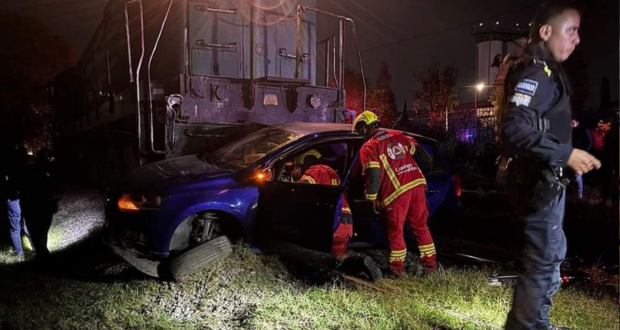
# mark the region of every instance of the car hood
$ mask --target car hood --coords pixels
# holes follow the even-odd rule
[[[172,185],[177,185],[207,179],[211,177],[219,176],[232,173],[234,170],[224,169],[204,161],[197,155],[190,155],[165,160],[142,166],[134,170],[130,174],[120,181],[118,187],[124,191],[151,190],[161,190]]]

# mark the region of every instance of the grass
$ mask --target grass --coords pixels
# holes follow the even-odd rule
[[[443,270],[439,274],[420,279],[412,277],[394,281],[384,281],[378,286],[400,294],[379,294],[373,290],[362,287],[336,286],[329,288],[315,288],[294,292],[286,291],[265,302],[258,308],[254,323],[258,328],[265,329],[275,328],[292,329],[314,328],[319,329],[429,329],[437,328],[464,329],[501,329],[510,305],[512,289],[503,287],[491,287],[486,284],[488,273],[476,271]],[[601,301],[573,291],[562,291],[557,298],[551,319],[556,323],[571,326],[575,329],[618,329],[618,308],[614,301]]]
[[[62,203],[50,233],[50,248],[56,256],[68,249],[80,250],[79,258],[69,256],[43,269],[31,262],[27,246],[27,261],[23,262],[13,257],[10,248],[0,246],[0,329],[295,329],[501,329],[510,306],[513,288],[488,286],[487,281],[492,270],[472,270],[442,269],[436,274],[424,277],[411,276],[396,280],[385,280],[375,285],[387,293],[334,276],[323,276],[320,283],[299,275],[301,271],[273,256],[255,254],[241,244],[235,245],[233,255],[208,269],[193,275],[181,283],[172,283],[144,277],[132,271],[112,276],[103,276],[92,269],[84,275],[83,259],[92,259],[91,266],[98,264],[98,254],[88,245],[75,244],[95,232],[102,224],[100,196],[86,191],[69,191]],[[620,330],[620,312],[614,297],[581,292],[570,288],[561,290],[555,299],[551,317],[554,323],[578,329]],[[50,268],[62,268],[62,272],[50,271]]]
[[[105,281],[64,278],[34,271],[30,265],[5,265],[1,271],[0,321],[10,329],[242,329],[497,329],[501,328],[510,305],[512,288],[487,286],[488,271],[444,269],[435,275],[382,281],[376,286],[391,293],[383,293],[368,287],[336,278],[322,284],[312,284],[289,275],[285,266],[274,256],[255,255],[242,245],[236,245],[232,256],[216,264],[213,268],[191,276],[186,282],[172,283],[138,277],[109,279]],[[594,297],[571,290],[562,290],[557,296],[552,314],[552,322],[580,329],[620,329],[618,305],[615,301]]]

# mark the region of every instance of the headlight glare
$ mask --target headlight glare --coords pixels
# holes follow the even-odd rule
[[[120,211],[131,212],[136,212],[144,210],[156,210],[160,208],[163,204],[169,197],[169,195],[155,194],[133,194],[127,193],[122,195],[119,199],[117,203],[118,208]]]

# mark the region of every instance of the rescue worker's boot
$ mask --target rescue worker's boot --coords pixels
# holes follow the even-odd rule
[[[404,261],[393,261],[389,263],[388,271],[391,278],[396,278],[400,277],[404,275],[404,268],[405,264]]]
[[[432,273],[436,272],[437,268],[436,255],[432,255],[434,256],[426,257],[422,257],[420,258],[420,262],[422,265],[425,273]]]
[[[402,277],[403,275],[404,274],[399,274],[401,275],[395,273],[391,270],[388,268],[381,268],[381,269],[383,276],[384,279],[397,279]]]

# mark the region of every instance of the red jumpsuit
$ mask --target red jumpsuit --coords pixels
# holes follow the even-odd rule
[[[344,193],[342,196],[342,206],[339,226],[333,235],[332,251],[332,255],[337,258],[343,256],[347,250],[348,242],[353,235],[352,216],[347,198]],[[313,184],[334,185],[340,185],[340,179],[338,175],[331,167],[324,165],[315,165],[308,168],[304,173],[299,182],[305,182]]]
[[[403,234],[405,221],[407,218],[418,245],[422,265],[429,271],[434,271],[436,267],[436,253],[434,243],[427,225],[428,209],[425,194],[426,182],[424,177],[413,157],[418,144],[414,139],[397,131],[378,129],[361,148],[360,157],[366,182],[366,199],[374,201],[380,206],[382,219],[386,222],[389,245],[391,251],[389,261],[390,270],[399,275],[403,273],[407,251]]]

